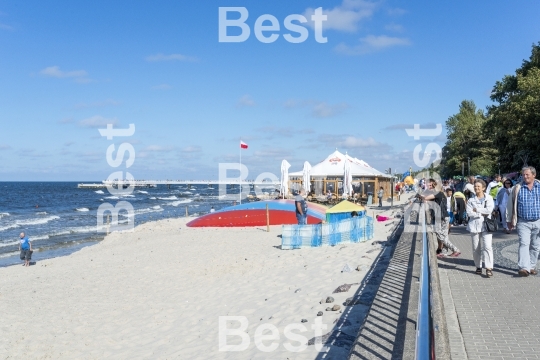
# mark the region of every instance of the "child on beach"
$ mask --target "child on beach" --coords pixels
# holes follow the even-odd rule
[[[33,251],[31,242],[24,232],[21,232],[20,235],[19,249],[20,253],[20,259],[25,261],[25,264],[22,266],[29,266],[30,261],[31,259],[31,255]]]

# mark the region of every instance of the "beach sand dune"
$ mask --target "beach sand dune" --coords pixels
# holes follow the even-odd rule
[[[315,335],[311,327],[321,310],[324,314],[320,318],[327,327],[324,333],[331,331],[343,313],[324,310],[338,303],[343,311],[345,299],[354,295],[359,285],[354,285],[346,292],[331,294],[340,285],[361,283],[367,271],[341,272],[346,263],[355,270],[359,264],[368,269],[381,250],[372,242],[386,239],[391,227],[376,223],[374,240],[365,243],[293,250],[279,249],[281,226],[273,226],[268,233],[265,228],[186,228],[185,223],[191,219],[174,219],[143,224],[131,233],[109,235],[100,243],[64,257],[40,261],[29,268],[14,266],[0,269],[0,315],[1,321],[0,358],[81,359],[119,358],[243,359],[316,359],[317,353],[313,345],[298,354],[285,349],[285,342],[297,347],[301,343],[285,338],[284,330],[287,325],[297,323],[306,326],[307,331],[300,334],[309,339]],[[219,319],[223,316],[244,316],[248,322],[247,333],[251,342],[245,351],[238,352],[219,352]],[[254,343],[254,335],[260,324],[273,324],[279,332],[278,348],[270,354],[259,349]],[[347,319],[351,331],[357,331],[361,315]],[[229,336],[226,344],[240,344],[240,336]],[[228,328],[239,328],[239,321],[227,321]],[[319,302],[330,295],[336,300],[330,304]],[[267,346],[273,341],[264,341]]]

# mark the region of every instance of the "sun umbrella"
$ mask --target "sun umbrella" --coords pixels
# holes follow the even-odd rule
[[[347,158],[345,161],[344,168],[343,189],[344,194],[349,195],[352,193],[352,174],[351,169],[350,162]]]
[[[303,171],[303,187],[305,190],[307,195],[308,194],[310,193],[311,182],[310,184],[310,175],[311,167],[310,163],[306,161],[304,164]]]
[[[281,178],[280,193],[283,197],[288,194],[288,188],[289,190],[288,183],[289,182],[288,175],[288,171],[291,166],[292,165],[285,160],[283,160],[281,164]]]

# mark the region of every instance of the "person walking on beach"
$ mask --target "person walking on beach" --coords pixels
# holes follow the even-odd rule
[[[378,207],[382,207],[382,202],[384,194],[384,189],[385,188],[381,187],[380,188],[377,195],[379,199],[379,203]]]
[[[20,236],[19,247],[20,255],[20,259],[25,261],[24,266],[28,267],[31,259],[31,255],[33,251],[31,242],[24,232],[21,232],[19,238]]]
[[[540,181],[535,179],[536,171],[534,167],[529,166],[522,169],[522,182],[516,184],[511,191],[506,208],[507,216],[507,226],[510,231],[516,226],[519,239],[518,262],[518,275],[525,277],[538,274],[536,267],[540,248],[540,240],[538,236],[540,231]]]
[[[508,202],[509,197],[512,190],[513,182],[509,179],[505,179],[503,182],[503,188],[499,189],[496,199],[496,206],[501,218],[501,222],[504,230],[508,234],[511,232],[508,228],[506,214],[506,210]]]
[[[298,193],[295,197],[295,202],[296,216],[298,221],[298,225],[306,225],[307,223],[307,204],[304,198],[305,191],[304,188],[301,188]]]
[[[433,201],[440,207],[440,211],[435,211],[435,214],[440,213],[440,225],[436,230],[436,234],[438,242],[437,257],[442,257],[446,256],[442,252],[444,247],[453,252],[449,255],[453,257],[458,257],[461,253],[459,249],[454,244],[450,242],[448,233],[449,225],[449,214],[446,206],[447,202],[446,195],[441,191],[437,189],[437,183],[435,179],[429,179],[426,185],[427,188],[420,197],[426,201]]]
[[[491,218],[494,207],[494,200],[488,193],[484,193],[486,190],[486,184],[482,179],[476,179],[474,185],[474,195],[467,201],[467,214],[469,218],[467,229],[471,235],[472,241],[473,257],[476,268],[476,274],[482,274],[482,257],[485,264],[487,278],[492,277],[493,261],[492,234],[487,231],[484,220],[486,217]]]

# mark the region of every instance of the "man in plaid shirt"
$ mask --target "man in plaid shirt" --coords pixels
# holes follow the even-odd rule
[[[534,167],[529,166],[522,169],[523,182],[516,184],[512,190],[507,208],[507,219],[509,231],[516,227],[519,238],[518,265],[519,269],[517,273],[521,276],[526,276],[539,274],[536,269],[538,257],[540,250],[540,240],[538,236],[540,232],[540,181],[535,179],[536,171]]]

